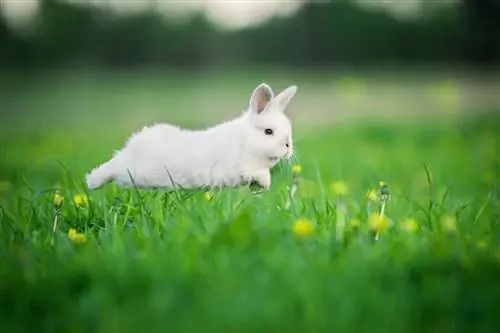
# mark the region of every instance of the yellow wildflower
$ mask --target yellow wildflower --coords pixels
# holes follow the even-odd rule
[[[58,209],[62,206],[64,199],[64,197],[60,195],[60,194],[56,192],[53,199],[53,205]]]
[[[83,206],[88,205],[88,199],[86,195],[83,195],[79,194],[75,196],[74,195],[73,202],[74,202],[76,206],[80,207]]]
[[[379,186],[382,187],[386,185],[387,185],[385,181],[379,181]]]
[[[213,198],[213,194],[210,192],[205,192],[204,195],[204,199],[208,201],[211,201]]]
[[[349,225],[354,228],[356,228],[360,227],[361,224],[359,220],[357,219],[352,219],[349,221]]]
[[[450,233],[455,233],[457,230],[456,220],[454,216],[450,215],[444,215],[441,220],[441,224],[443,231]]]
[[[402,222],[401,227],[403,230],[409,233],[416,233],[419,229],[419,225],[417,221],[413,218],[408,218]]]
[[[367,192],[366,196],[368,200],[368,201],[375,202],[376,202],[378,198],[378,194],[377,191],[376,191],[372,189]]]
[[[302,170],[301,165],[297,164],[292,167],[292,172],[293,174],[297,174],[301,173]]]
[[[348,190],[347,186],[344,182],[340,181],[337,181],[331,184],[331,189],[334,194],[338,196],[344,196],[347,194]]]
[[[74,237],[77,233],[76,229],[70,228],[68,231],[68,237],[70,238]]]
[[[72,243],[79,245],[82,245],[86,243],[87,242],[87,238],[84,234],[80,233],[79,233],[74,229],[70,229],[68,232],[68,237]]]
[[[312,232],[313,230],[313,226],[312,222],[306,219],[303,218],[298,220],[294,223],[292,230],[295,235],[295,236],[304,238],[309,236]]]
[[[368,221],[370,228],[374,231],[378,233],[382,233],[386,231],[389,227],[389,222],[386,216],[374,212],[369,215]]]

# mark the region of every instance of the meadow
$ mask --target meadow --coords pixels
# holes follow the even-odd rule
[[[426,72],[357,74],[352,72],[318,73],[280,71],[217,73],[135,72],[59,71],[34,74],[13,73],[3,76],[0,181],[0,332],[256,332],[260,331],[285,332],[498,332],[500,307],[500,113],[498,76],[476,77],[471,74]],[[164,192],[117,188],[114,184],[90,193],[84,186],[83,175],[121,146],[132,131],[152,122],[171,122],[188,127],[206,126],[237,115],[246,107],[252,89],[263,80],[278,91],[293,83],[300,88],[290,108],[297,154],[290,163],[280,163],[273,171],[272,187],[267,193],[244,188],[212,192],[192,191]]]

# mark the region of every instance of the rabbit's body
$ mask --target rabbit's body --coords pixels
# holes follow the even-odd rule
[[[291,126],[283,112],[275,111],[263,114],[265,107],[272,98],[272,92],[267,85],[260,85],[253,93],[250,104],[250,110],[239,117],[224,123],[202,130],[189,130],[166,124],[159,124],[147,127],[132,135],[122,150],[116,152],[112,159],[93,170],[87,177],[87,184],[90,189],[96,189],[111,181],[122,187],[157,188],[171,189],[177,187],[189,189],[206,188],[235,187],[255,181],[265,188],[270,187],[270,169],[283,157],[290,157],[293,153],[291,146]],[[290,87],[284,101],[288,104],[295,93],[296,87]],[[274,129],[272,135],[262,133],[270,128]],[[262,98],[267,98],[264,107]],[[274,109],[280,108],[278,103]]]

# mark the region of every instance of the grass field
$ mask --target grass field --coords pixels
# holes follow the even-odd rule
[[[390,332],[497,332],[500,295],[500,106],[498,102],[499,79],[466,79],[462,76],[397,76],[325,75],[273,73],[267,81],[278,91],[293,83],[300,87],[290,110],[294,124],[297,155],[293,165],[279,164],[273,171],[272,190],[256,195],[248,188],[212,192],[171,192],[126,190],[111,186],[90,193],[84,187],[82,175],[121,146],[129,134],[147,123],[168,121],[191,127],[205,126],[238,114],[246,106],[251,90],[264,79],[262,73],[192,76],[147,73],[117,74],[55,72],[34,77],[12,76],[3,78],[0,183],[0,332],[263,332]]]

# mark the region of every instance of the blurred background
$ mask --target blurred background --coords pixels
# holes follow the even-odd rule
[[[2,0],[1,40],[2,44],[2,64],[9,67],[33,69],[64,65],[71,66],[97,66],[128,68],[140,66],[201,69],[237,66],[283,66],[310,68],[337,66],[444,64],[461,64],[478,67],[497,64],[500,58],[499,19],[500,3],[496,0],[414,0],[270,1],[223,1],[99,0]]]
[[[498,103],[500,48],[500,0],[419,0],[265,1],[55,0],[3,0],[0,22],[1,63],[4,90],[3,117],[17,116],[25,124],[27,113],[37,126],[49,113],[60,112],[59,121],[71,122],[82,115],[91,116],[95,110],[100,118],[104,110],[125,112],[135,125],[138,117],[145,121],[156,119],[156,113],[175,110],[173,121],[183,121],[180,113],[197,113],[196,122],[205,122],[237,114],[246,104],[251,89],[262,81],[276,85],[276,91],[295,83],[301,88],[294,116],[305,122],[364,115],[377,116],[436,114],[436,110],[479,112]]]
[[[268,82],[277,92],[292,84],[300,87],[290,115],[298,132],[313,125],[324,125],[348,119],[408,121],[420,117],[465,117],[499,111],[500,17],[500,0],[417,0],[267,1],[53,0],[3,0],[0,19],[0,57],[2,92],[2,158],[13,163],[19,154],[17,148],[7,149],[8,143],[26,139],[34,148],[32,154],[43,158],[52,151],[54,142],[59,142],[59,153],[88,141],[90,132],[106,151],[123,143],[128,133],[152,122],[173,122],[183,126],[204,126],[238,115],[247,106],[251,91],[261,82]],[[47,148],[40,147],[40,137],[48,141]],[[23,138],[23,129],[31,133]]]

